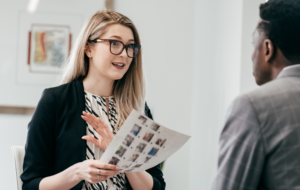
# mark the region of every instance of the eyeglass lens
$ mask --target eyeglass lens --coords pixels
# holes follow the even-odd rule
[[[123,52],[124,46],[121,42],[117,41],[111,41],[111,53],[117,55],[121,54],[122,50]],[[128,57],[134,58],[132,57],[134,57],[138,54],[140,47],[138,45],[134,44],[129,44],[126,49]]]

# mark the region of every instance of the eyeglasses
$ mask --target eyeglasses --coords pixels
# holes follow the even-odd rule
[[[141,45],[137,44],[132,44],[124,45],[123,42],[117,40],[103,39],[97,39],[93,40],[88,40],[88,42],[95,42],[93,43],[102,42],[109,42],[110,44],[110,52],[115,55],[120,55],[123,51],[125,48],[128,57],[132,58],[136,57],[141,47]]]

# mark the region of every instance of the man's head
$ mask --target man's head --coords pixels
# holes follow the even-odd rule
[[[276,78],[280,71],[286,66],[300,63],[300,0],[269,0],[268,2],[260,5],[260,20],[257,27],[254,32],[253,37],[254,50],[252,58],[253,64],[253,74],[259,86]]]

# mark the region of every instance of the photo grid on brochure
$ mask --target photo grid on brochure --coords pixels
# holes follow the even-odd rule
[[[149,118],[143,115],[135,110],[133,110],[128,117],[117,134],[115,136],[113,140],[100,159],[100,161],[119,166],[122,172],[132,172],[143,171],[153,167],[161,163],[178,150],[186,143],[190,136],[183,134],[167,128],[155,122]]]

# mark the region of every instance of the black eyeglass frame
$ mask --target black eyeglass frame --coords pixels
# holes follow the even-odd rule
[[[126,53],[128,57],[133,58],[137,56],[139,52],[140,48],[141,50],[141,45],[137,44],[131,44],[125,45],[122,41],[109,39],[95,39],[93,40],[88,40],[88,42],[98,43],[99,42],[110,42],[110,51],[113,55],[119,55],[124,51],[122,50],[126,49]],[[121,53],[117,53],[119,54],[112,53],[111,48],[111,44],[114,42],[118,42],[122,44],[123,46],[123,47],[120,52]],[[128,47],[131,46],[133,45],[135,45],[133,46],[138,48],[138,51],[135,56],[134,54],[133,57],[129,56],[128,51]]]

